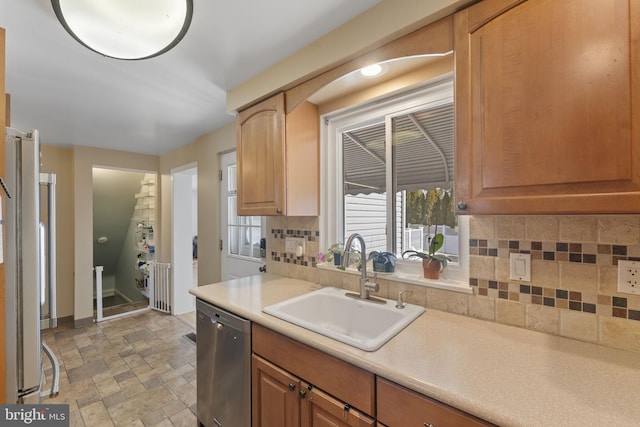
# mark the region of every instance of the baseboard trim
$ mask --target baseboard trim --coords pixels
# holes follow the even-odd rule
[[[116,295],[116,290],[114,289],[107,289],[102,291],[102,296],[103,298],[112,296]],[[94,301],[97,297],[97,295],[94,291],[93,297]]]
[[[72,323],[74,322],[74,319],[72,315],[68,315],[70,316],[61,317],[57,319],[57,321],[58,325],[62,325]]]
[[[87,317],[89,318],[78,319],[74,319],[74,328],[79,328],[93,324],[95,318],[91,317]]]
[[[114,294],[119,296],[123,299],[128,303],[134,302],[133,301],[132,299],[128,297],[120,291],[116,289],[114,293]]]

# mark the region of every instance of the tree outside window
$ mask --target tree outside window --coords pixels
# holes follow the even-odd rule
[[[422,251],[430,246],[429,244],[434,235],[439,232],[445,235],[456,235],[457,219],[454,210],[454,194],[453,189],[447,190],[438,188],[427,190],[415,190],[406,193],[406,228],[422,228],[425,232],[419,249],[414,247],[410,249]],[[452,250],[451,246],[445,244],[441,251],[451,255],[456,255],[458,251]]]

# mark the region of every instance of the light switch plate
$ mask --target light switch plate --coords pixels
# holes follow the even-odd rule
[[[531,282],[531,255],[523,253],[510,253],[510,279],[518,281]]]
[[[305,249],[305,239],[298,237],[285,237],[285,252],[295,254],[298,256],[304,255]]]
[[[618,292],[633,294],[640,294],[640,262],[636,261],[618,260]]]

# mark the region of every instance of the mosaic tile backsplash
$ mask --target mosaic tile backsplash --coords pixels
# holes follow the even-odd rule
[[[549,287],[482,279],[472,277],[468,280],[470,285],[477,288],[475,292],[479,295],[546,306],[635,320],[640,320],[640,296],[633,295],[615,296],[591,292],[571,291],[561,288]],[[617,266],[618,260],[640,260],[640,257],[630,256],[628,254],[640,255],[640,245],[627,246],[607,244],[529,241],[470,239],[469,246],[470,255],[509,258],[509,253],[530,253],[532,261],[539,260],[555,262],[594,264],[601,266]],[[630,308],[629,303],[636,309]]]
[[[640,260],[640,215],[549,216],[470,216],[469,264],[469,282],[474,294],[468,294],[395,282],[391,280],[380,280],[382,297],[393,298],[399,289],[413,289],[408,301],[431,308],[595,343],[607,346],[640,352],[640,295],[617,293],[617,264],[619,260]],[[356,286],[355,281],[346,274],[336,271],[329,272],[314,268],[319,247],[318,217],[294,218],[271,217],[267,219],[269,252],[268,271],[285,276],[307,280],[326,285]],[[511,281],[509,277],[509,256],[510,252],[531,253],[532,282]],[[306,238],[306,250],[303,258],[284,252],[284,240],[286,236]]]
[[[279,229],[273,228],[269,230],[272,241],[281,243],[286,237],[305,238],[306,254],[299,257],[294,254],[285,252],[282,245],[274,245],[280,250],[270,250],[271,260],[275,262],[281,262],[308,267],[315,267],[317,261],[316,257],[317,251],[313,252],[313,248],[317,247],[319,239],[319,231],[315,230],[307,230]],[[309,243],[315,243],[315,245],[311,244]]]

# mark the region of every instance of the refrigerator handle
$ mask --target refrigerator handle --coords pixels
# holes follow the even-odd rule
[[[57,263],[56,252],[56,174],[49,174],[49,204],[48,208],[49,214],[49,245],[48,243],[49,252],[50,298],[49,297],[50,305],[50,328],[57,328],[57,302],[56,298],[57,294],[57,282],[56,278],[57,274],[56,267]]]
[[[40,173],[40,184],[46,185],[48,202],[47,207],[47,211],[48,225],[46,229],[46,233],[47,239],[43,241],[42,247],[46,248],[46,254],[49,256],[47,262],[42,261],[48,275],[41,276],[44,278],[48,277],[49,283],[47,295],[48,305],[48,312],[49,328],[57,328],[57,286],[56,275],[57,277],[56,266],[57,262],[56,257],[56,175],[52,173]]]
[[[41,242],[39,246],[40,254],[40,305],[43,306],[46,301],[46,274],[47,268],[46,245],[47,243],[45,227],[44,223],[40,222],[39,224],[40,242]]]

